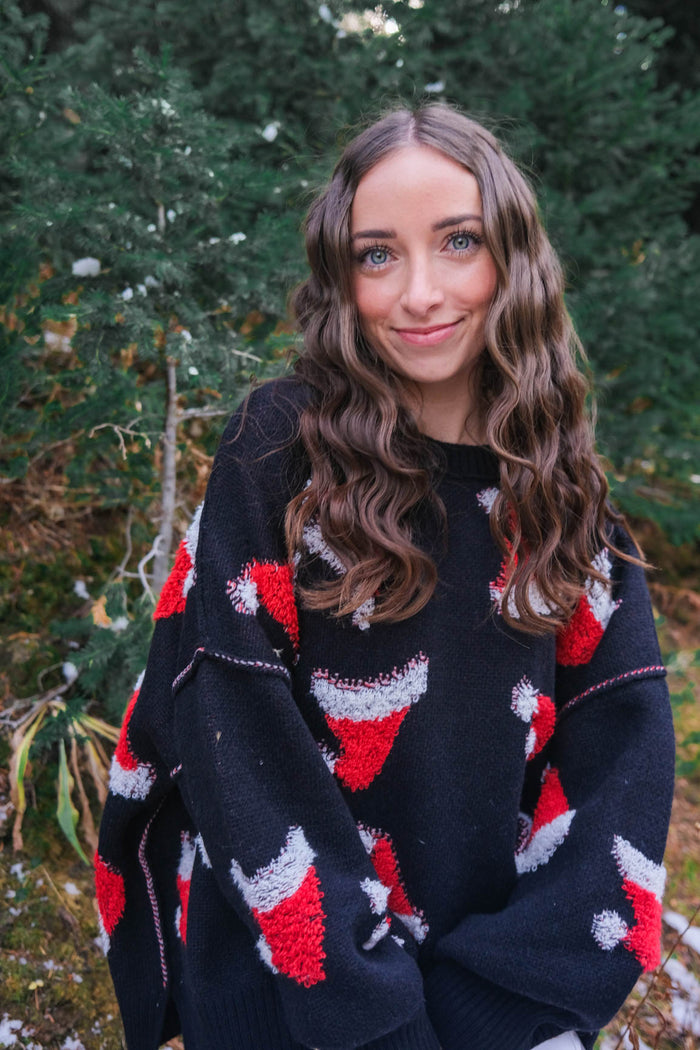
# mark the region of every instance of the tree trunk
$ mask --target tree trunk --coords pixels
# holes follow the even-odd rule
[[[167,377],[166,419],[163,441],[163,454],[161,478],[162,501],[160,530],[154,562],[153,581],[153,590],[157,597],[167,578],[170,568],[170,559],[173,542],[174,520],[176,497],[176,437],[178,420],[176,378],[176,360],[168,355],[166,359]]]

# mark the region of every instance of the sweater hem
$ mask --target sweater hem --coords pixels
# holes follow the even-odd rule
[[[536,1033],[553,1029],[557,1024],[556,1011],[546,1004],[539,1003],[497,986],[449,961],[439,961],[425,977],[425,988],[428,1013],[444,1050],[458,1050],[468,1044],[470,1050],[493,1050],[495,1045],[501,1050],[528,1050],[540,1040]],[[566,1024],[559,1023],[558,1031],[566,1031]]]

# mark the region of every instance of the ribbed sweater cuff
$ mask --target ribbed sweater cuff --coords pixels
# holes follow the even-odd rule
[[[390,1033],[366,1044],[359,1050],[440,1050],[440,1042],[425,1010],[421,1008],[419,1014],[411,1021]]]
[[[425,977],[424,984],[428,1014],[443,1050],[509,1050],[530,1050],[534,1033],[543,1025],[551,1024],[554,1019],[552,1008],[501,988],[448,961],[441,961],[434,966]]]
[[[287,1028],[278,998],[269,984],[259,989],[249,989],[246,994],[227,997],[213,997],[199,1016],[199,1030],[204,1045],[222,1047],[255,1046],[265,1050],[302,1050],[302,1045],[295,1041]],[[426,1009],[422,1008],[411,1021],[392,1032],[362,1046],[361,1050],[440,1050],[440,1043],[427,1016]],[[346,1049],[351,1050],[351,1043]]]

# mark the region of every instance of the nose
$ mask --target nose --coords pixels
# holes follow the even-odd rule
[[[401,306],[408,313],[418,318],[429,314],[444,302],[444,294],[434,266],[429,259],[417,258],[410,261],[405,272],[405,279],[400,299]]]

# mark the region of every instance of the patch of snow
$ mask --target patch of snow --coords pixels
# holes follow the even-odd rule
[[[62,672],[65,680],[70,686],[77,678],[79,673],[77,667],[71,661],[65,661],[62,666]]]
[[[86,600],[90,598],[89,592],[87,591],[86,582],[82,579],[76,579],[74,582],[73,589],[74,593],[81,599]]]
[[[260,132],[265,141],[272,143],[277,138],[280,126],[279,122],[275,121],[267,124]]]
[[[74,883],[69,881],[64,884],[64,889],[67,894],[71,896],[77,896],[81,894],[81,891]]]
[[[234,233],[229,236],[228,240],[235,245],[239,244],[247,239],[245,233],[239,231]]]
[[[85,1046],[80,1039],[68,1036],[61,1045],[61,1050],[85,1050]]]
[[[681,962],[675,958],[671,958],[665,963],[664,970],[675,984],[691,999],[700,1004],[700,982],[692,973],[685,969]]]
[[[82,277],[91,277],[98,276],[101,271],[101,263],[97,258],[91,257],[84,257],[73,262],[72,267],[72,275]]]
[[[700,955],[700,928],[691,926],[686,918],[678,913],[668,910],[663,913],[663,919],[665,923],[677,932],[682,934],[681,939],[682,943]]]
[[[17,1036],[15,1033],[22,1028],[23,1021],[19,1020],[10,1020],[9,1016],[6,1012],[0,1021],[0,1046],[5,1047],[13,1046],[17,1044]]]

